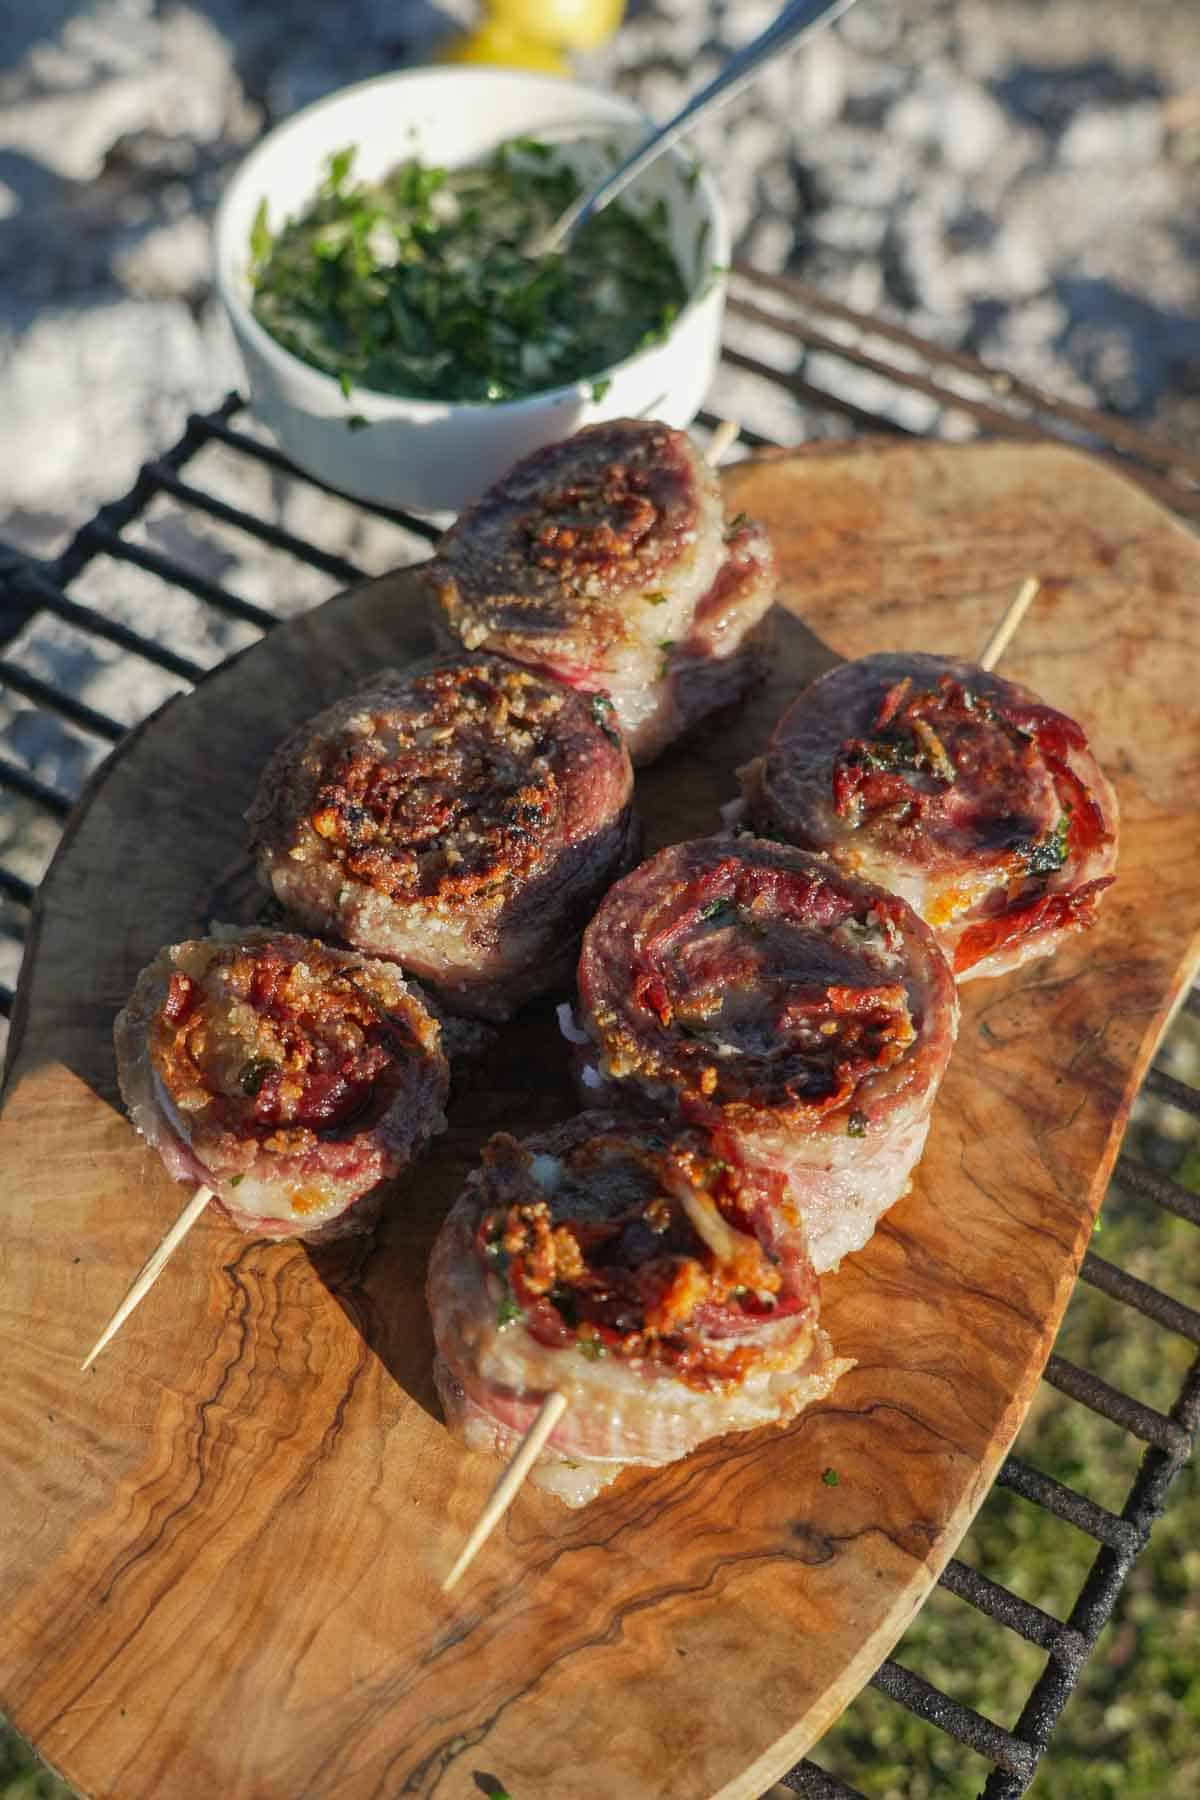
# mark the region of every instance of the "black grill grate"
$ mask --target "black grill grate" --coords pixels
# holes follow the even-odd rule
[[[17,640],[0,662],[0,703],[25,702],[44,720],[54,720],[79,754],[72,792],[39,768],[0,756],[0,787],[30,813],[33,850],[0,858],[0,918],[8,939],[17,946],[38,879],[87,769],[130,725],[88,705],[19,659],[21,634],[45,613],[185,687],[203,677],[205,665],[67,592],[103,558],[131,565],[260,637],[283,615],[231,591],[208,571],[127,535],[164,497],[189,518],[242,531],[290,563],[303,563],[339,587],[374,572],[228,500],[193,480],[190,466],[210,444],[287,485],[309,483],[272,444],[259,440],[238,396],[230,396],[217,411],[191,417],[177,445],[142,469],[127,496],[101,509],[53,563],[37,563],[0,547],[0,638]],[[763,402],[764,431],[749,423],[741,436],[753,448],[777,438],[782,394],[803,403],[808,431],[908,431],[912,394],[938,409],[922,430],[958,436],[967,427],[1082,442],[1113,459],[1183,516],[1200,516],[1200,458],[1144,438],[1134,428],[1075,407],[1065,408],[956,352],[938,351],[899,328],[861,317],[793,283],[738,270],[728,349],[715,399],[736,379],[739,420]],[[1045,1653],[1046,1663],[1011,1731],[999,1726],[889,1658],[872,1679],[876,1689],[991,1762],[982,1800],[1013,1800],[1027,1790],[1060,1713],[1191,1448],[1200,1418],[1200,1359],[1193,1364],[1171,1413],[1165,1416],[1056,1354],[1047,1365],[1046,1381],[1147,1446],[1120,1516],[1014,1456],[1004,1462],[997,1483],[1094,1540],[1098,1551],[1067,1620],[1057,1619],[956,1558],[940,1576],[943,1589]],[[1080,1278],[1163,1329],[1200,1345],[1200,1314],[1089,1251]],[[1198,1196],[1125,1153],[1118,1160],[1113,1181],[1142,1200],[1200,1225]],[[430,522],[385,508],[346,503],[398,530],[390,562],[421,556],[438,531]],[[812,1800],[862,1800],[855,1789],[808,1760],[783,1777],[783,1786]],[[1200,1093],[1161,1067],[1145,1083],[1156,1099],[1200,1118]],[[0,980],[0,1014],[12,1012],[12,986]],[[741,320],[753,324],[756,336],[738,338]],[[809,366],[819,356],[820,380]],[[882,339],[882,351],[862,348]]]

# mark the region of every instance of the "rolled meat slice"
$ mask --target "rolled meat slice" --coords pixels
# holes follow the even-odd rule
[[[635,763],[647,764],[701,719],[736,701],[765,675],[774,637],[772,606],[776,589],[776,568],[770,540],[759,524],[741,513],[727,528],[726,555],[712,586],[700,602],[685,638],[665,652],[664,674],[656,705],[636,729],[633,753]]]
[[[435,631],[472,649],[491,649],[554,675],[576,688],[608,695],[635,763],[647,762],[696,718],[737,696],[758,673],[764,617],[772,599],[775,575],[769,545],[761,530],[740,517],[726,530],[718,481],[686,434],[656,422],[628,418],[593,426],[522,459],[449,529],[424,574],[434,598]]]
[[[958,979],[1001,974],[1055,950],[1064,937],[1093,924],[1099,897],[1112,882],[1117,852],[1117,801],[1081,727],[1022,687],[964,661],[915,653],[891,653],[843,664],[808,687],[779,720],[765,755],[739,772],[750,818],[757,832],[831,855],[844,867],[900,894],[930,924]]]
[[[524,1000],[557,984],[566,987],[583,926],[607,885],[634,859],[637,836],[629,758],[606,708],[544,676],[495,656],[458,654],[382,675],[378,682],[327,709],[281,745],[268,764],[248,816],[260,874],[289,914],[308,930],[339,939],[366,953],[397,960],[450,1009],[502,1021]]]
[[[551,1390],[563,1392],[568,1402],[532,1477],[572,1506],[585,1503],[627,1464],[664,1465],[711,1437],[784,1421],[829,1392],[849,1363],[836,1359],[818,1322],[817,1286],[800,1231],[774,1184],[717,1158],[705,1134],[589,1113],[521,1143],[502,1133],[485,1145],[481,1165],[448,1217],[431,1255],[427,1290],[437,1347],[436,1379],[451,1431],[469,1447],[496,1456],[509,1456]]]
[[[958,1008],[953,979],[930,931],[902,900],[804,851],[752,838],[718,837],[671,846],[613,887],[585,934],[578,972],[579,1026],[572,1029],[577,1077],[587,1104],[629,1104],[707,1128],[719,1157],[741,1168],[782,1176],[799,1214],[814,1267],[820,1274],[868,1240],[880,1215],[904,1193],[924,1145],[932,1105],[956,1035]]]
[[[165,948],[141,974],[114,1027],[119,1082],[132,1121],[177,1180],[209,1187],[231,1221],[246,1232],[269,1237],[300,1236],[312,1241],[373,1228],[388,1179],[398,1175],[443,1127],[449,1073],[436,1021],[408,988],[397,967],[294,935],[224,927],[208,937]]]

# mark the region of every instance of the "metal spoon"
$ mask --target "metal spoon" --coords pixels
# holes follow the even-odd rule
[[[849,9],[855,0],[792,0],[760,35],[734,54],[722,70],[667,123],[654,129],[612,173],[590,190],[577,198],[551,226],[535,234],[526,245],[526,253],[533,258],[549,255],[565,247],[588,218],[608,205],[651,163],[697,123],[706,113],[725,103],[752,80],[759,68],[818,24],[833,20]]]

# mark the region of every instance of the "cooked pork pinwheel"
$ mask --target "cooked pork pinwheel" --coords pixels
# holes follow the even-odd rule
[[[821,1273],[867,1241],[879,1216],[903,1194],[922,1150],[935,1097],[957,1030],[957,1000],[951,976],[929,930],[902,900],[803,851],[751,838],[719,837],[672,846],[645,863],[611,890],[585,935],[579,967],[580,1026],[572,1029],[582,1092],[593,1105],[626,1102],[709,1129],[719,1156],[735,1166],[781,1174],[801,1219],[814,1267]]]
[[[308,929],[340,939],[367,953],[396,959],[452,1009],[502,1021],[526,998],[567,981],[582,928],[602,893],[632,858],[636,837],[630,761],[605,709],[559,683],[495,656],[461,654],[382,676],[378,683],[334,705],[281,745],[268,765],[249,817],[261,874],[287,911]]]
[[[533,1477],[572,1506],[586,1502],[628,1464],[659,1465],[675,1460],[712,1436],[785,1421],[828,1392],[849,1363],[836,1361],[817,1321],[817,1285],[799,1233],[779,1204],[778,1186],[717,1158],[705,1134],[587,1114],[523,1143],[499,1134],[484,1148],[482,1165],[448,1217],[431,1255],[428,1294],[438,1352],[435,1374],[450,1428],[469,1448],[507,1457],[552,1389],[569,1401]]]
[[[258,1236],[324,1238],[373,1227],[383,1199],[381,1183],[399,1173],[443,1127],[448,1071],[436,1022],[406,986],[397,968],[297,936],[225,927],[211,937],[166,948],[142,973],[114,1028],[120,1086],[132,1120],[177,1180],[208,1187],[235,1225]]]
[[[769,545],[761,530],[740,518],[726,528],[717,480],[687,436],[656,422],[622,420],[597,425],[527,456],[449,530],[425,574],[436,600],[434,628],[472,649],[488,648],[550,673],[574,687],[609,695],[635,764],[647,762],[696,719],[740,694],[758,672],[775,575]]]
[[[843,866],[901,895],[928,921],[958,978],[1000,974],[1054,950],[1064,937],[1093,923],[1100,893],[1112,882],[1117,850],[1117,798],[1077,724],[1017,685],[968,663],[934,655],[879,654],[840,666],[809,687],[778,722],[766,754],[740,773],[750,818],[756,831],[832,855]]]

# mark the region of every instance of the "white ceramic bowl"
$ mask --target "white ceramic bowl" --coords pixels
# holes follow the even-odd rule
[[[347,399],[336,379],[302,362],[269,335],[250,313],[249,242],[254,216],[264,198],[271,230],[302,210],[318,187],[331,152],[356,145],[355,174],[372,180],[409,156],[453,166],[479,159],[514,135],[543,136],[565,145],[561,153],[587,182],[611,167],[611,146],[630,147],[645,133],[646,121],[632,103],[558,79],[492,68],[433,68],[388,75],[347,88],[307,108],[267,136],[248,157],[225,194],[216,220],[216,280],[247,367],[253,408],[292,460],[318,479],[359,498],[431,514],[460,509],[526,452],[604,418],[643,414],[685,427],[701,406],[717,362],[724,298],[729,233],[714,185],[687,153],[669,152],[652,165],[620,202],[637,212],[665,199],[672,247],[690,296],[666,339],[612,366],[608,390],[594,400],[589,380],[518,400],[487,405],[407,399],[356,387]],[[350,427],[350,418],[366,419],[367,427]]]

